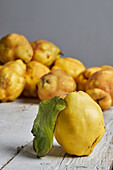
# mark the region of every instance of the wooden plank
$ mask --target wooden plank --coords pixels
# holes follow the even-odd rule
[[[8,164],[4,167],[4,170],[8,170],[9,169],[14,170],[12,169],[21,170],[19,169],[26,170],[72,170],[76,170],[80,169],[80,170],[84,169],[91,170],[91,169],[96,170],[109,170],[111,166],[113,155],[113,107],[110,108],[110,109],[105,112],[104,113],[106,130],[105,134],[101,141],[97,144],[93,152],[88,156],[81,157],[71,156],[67,154],[63,151],[62,147],[58,145],[54,138],[54,144],[52,149],[48,154],[47,156],[41,158],[37,158],[35,153],[33,150],[32,146],[32,142],[31,142]]]
[[[17,154],[17,149],[18,145],[20,148],[22,145],[26,145],[32,138],[33,137],[30,131],[31,131],[32,125],[37,113],[38,108],[38,104],[37,104],[39,101],[35,99],[22,99],[23,98],[19,99],[15,100],[17,101],[5,103],[0,103],[0,167],[1,169],[4,165],[5,164]]]

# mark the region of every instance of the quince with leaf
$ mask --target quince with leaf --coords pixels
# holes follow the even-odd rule
[[[65,152],[71,155],[75,155],[80,156],[87,155],[91,154],[93,150],[96,145],[102,138],[104,136],[105,130],[104,120],[102,111],[98,104],[87,94],[84,92],[80,91],[78,92],[72,92],[70,93],[63,99],[59,97],[55,97],[51,99],[43,101],[39,104],[39,111],[35,120],[34,123],[33,127],[32,132],[34,136],[33,145],[34,149],[39,157],[44,156],[49,152],[52,147],[53,135],[54,134],[57,141],[63,148]]]

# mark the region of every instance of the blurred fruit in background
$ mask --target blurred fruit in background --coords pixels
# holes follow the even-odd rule
[[[27,63],[28,62],[32,59],[33,53],[32,47],[31,46],[27,39],[26,40],[25,36],[14,33],[10,34],[9,34],[4,37],[0,40],[0,61],[1,63],[5,63],[9,61],[15,60],[16,59],[20,59]]]
[[[86,87],[86,92],[99,104],[102,109],[102,110],[106,110],[107,109],[112,105],[113,105],[113,69],[111,68],[107,68],[96,72],[88,79]]]
[[[91,67],[87,69],[86,69],[82,72],[80,73],[76,79],[77,86],[77,90],[87,91],[86,90],[86,86],[87,82],[91,75],[98,71],[102,69],[103,68],[97,67]]]
[[[41,100],[45,100],[53,98],[53,97],[61,95],[61,97],[63,97],[64,98],[67,93],[71,92],[76,90],[76,83],[74,79],[73,80],[72,76],[68,75],[68,74],[61,70],[54,70],[49,73],[43,76],[40,80],[38,84],[38,95]],[[63,94],[65,95],[62,95]]]
[[[23,62],[22,60],[15,60],[17,61],[12,61],[8,62],[1,67],[0,68],[0,101],[4,102],[8,101],[12,101],[16,99],[18,97],[19,97],[23,90],[25,86],[25,78],[24,78],[26,70],[26,66]]]
[[[80,61],[74,58],[67,57],[65,58],[60,58],[55,61],[53,67],[52,66],[51,70],[61,69],[62,70],[71,76],[75,79],[76,79],[79,74],[85,70],[85,68],[84,64]]]
[[[27,68],[25,76],[26,83],[23,93],[24,96],[33,97],[38,97],[37,88],[37,84],[42,76],[50,72],[49,68],[42,64],[36,61],[32,61],[28,63],[27,64]]]
[[[33,49],[33,54],[34,52],[33,56],[33,60],[35,60],[47,66],[53,65],[52,64],[57,58],[59,58],[60,54],[62,54],[61,50],[56,46],[52,43],[48,41],[44,40],[36,40],[38,41],[31,42],[31,45]]]

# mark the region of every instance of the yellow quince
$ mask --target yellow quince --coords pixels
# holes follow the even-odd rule
[[[102,138],[105,132],[105,128],[102,110],[101,109],[97,103],[87,94],[84,92],[81,91],[77,92],[72,92],[67,95],[65,99],[66,104],[66,108],[60,112],[57,118],[55,129],[55,137],[57,141],[63,148],[65,152],[72,155],[76,155],[80,156],[85,155],[89,155],[93,150],[95,146]]]

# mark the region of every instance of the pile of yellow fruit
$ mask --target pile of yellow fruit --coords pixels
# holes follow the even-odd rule
[[[60,49],[52,43],[48,41],[44,40],[39,40],[29,43],[25,36],[14,33],[7,35],[0,40],[0,101],[2,102],[13,101],[21,95],[29,97],[34,97],[38,98],[42,101],[39,106],[39,112],[36,119],[34,123],[32,132],[35,137],[33,142],[34,148],[39,156],[44,156],[51,149],[52,145],[52,141],[53,133],[55,134],[56,139],[66,152],[70,154],[74,154],[80,156],[85,155],[89,155],[93,150],[96,144],[100,141],[103,136],[105,132],[104,118],[103,117],[102,111],[107,109],[113,105],[113,67],[108,65],[97,67],[86,68],[84,64],[80,61],[74,58],[69,57],[61,58],[62,53]]]
[[[80,61],[74,58],[64,57],[66,58],[60,58],[60,54],[63,55],[60,49],[52,43],[48,41],[44,40],[39,40],[29,43],[25,36],[14,33],[7,35],[0,40],[0,102],[13,101],[21,95],[31,97],[37,97],[41,100],[45,100],[61,95],[62,99],[70,92],[82,90],[89,94],[100,106],[104,110],[108,109],[113,103],[113,67],[108,65],[97,67],[86,68],[84,64]]]

